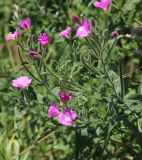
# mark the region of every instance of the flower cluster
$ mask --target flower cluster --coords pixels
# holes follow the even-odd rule
[[[89,20],[85,20],[85,19],[81,21],[77,15],[75,14],[73,14],[72,17],[74,21],[78,24],[78,26],[76,30],[76,37],[79,37],[77,38],[82,39],[88,36],[91,32],[91,28]],[[71,32],[71,27],[68,26],[65,30],[59,33],[60,36],[62,37],[66,37],[66,38],[70,36]]]
[[[47,33],[43,32],[45,33],[39,35],[37,38],[38,43],[42,46],[45,47],[48,45],[49,41],[49,35],[48,37]],[[29,30],[30,30],[31,26],[31,22],[30,18],[26,18],[28,19],[23,20],[18,23],[18,26],[22,28],[22,29]],[[10,32],[6,37],[5,39],[8,41],[10,40],[14,40],[19,36],[20,32],[20,31],[16,29],[13,33]],[[29,51],[28,55],[32,57],[39,58],[41,58],[41,55],[36,52],[37,51],[30,50]]]
[[[44,47],[46,47],[48,45],[49,41],[49,35],[48,37],[47,33],[42,33],[44,34],[40,34],[37,39],[38,43],[42,45]],[[31,22],[30,18],[26,18],[28,19],[23,20],[18,23],[18,26],[22,28],[22,29],[29,30],[30,30],[31,26]],[[20,32],[19,30],[15,30],[15,32],[11,33],[11,32],[7,35],[5,39],[8,41],[9,40],[14,40],[19,36]],[[36,56],[34,55],[36,54],[30,54],[28,55],[33,56],[39,58],[39,55],[38,57]]]
[[[80,20],[79,18],[76,14],[72,14],[72,17],[74,21],[75,22],[79,25],[76,30],[76,37],[80,38],[81,39],[82,39],[88,36],[91,32],[91,28],[89,20],[83,19],[85,20]],[[106,12],[110,4],[110,0],[102,0],[100,1],[95,1],[93,4],[95,7],[100,8],[104,10]],[[47,33],[43,33],[38,36],[38,43],[42,45],[44,47],[46,47],[49,42],[49,35],[48,37]],[[26,18],[26,19],[19,22],[18,25],[19,26],[23,29],[30,30],[31,25],[31,21],[30,18]],[[65,30],[59,33],[60,36],[62,37],[66,37],[66,38],[70,36],[71,32],[71,27],[68,26]],[[6,37],[6,40],[13,40],[19,35],[19,31],[17,30],[13,33],[10,32]]]
[[[57,117],[58,121],[58,123],[63,125],[66,126],[72,126],[74,123],[75,118],[76,120],[77,115],[72,109],[68,108],[67,108],[60,112],[57,105],[53,103],[51,103],[48,109],[48,117],[50,118]],[[68,104],[66,103],[72,99],[72,94],[71,92],[67,93],[61,92],[57,95],[60,97],[60,102],[61,100],[60,104]]]
[[[76,14],[72,14],[72,17],[74,21],[75,22],[79,25],[76,30],[76,37],[79,37],[77,38],[82,39],[88,36],[91,32],[91,26],[89,20],[83,19],[85,20],[80,20],[78,16]],[[110,0],[102,0],[99,2],[95,2],[93,3],[95,7],[100,8],[104,10],[106,12],[110,4]],[[59,33],[60,36],[62,37],[66,37],[66,38],[70,36],[71,32],[71,27],[68,26],[65,30]]]

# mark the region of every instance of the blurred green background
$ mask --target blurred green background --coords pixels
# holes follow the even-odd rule
[[[0,98],[0,160],[57,160],[61,159],[69,160],[74,159],[74,135],[70,130],[65,127],[56,127],[53,123],[45,121],[47,114],[47,109],[46,105],[50,104],[46,100],[47,94],[38,88],[38,103],[35,102],[33,106],[27,106],[23,109],[19,108],[18,99],[20,93],[11,87],[11,80],[22,74],[27,74],[21,66],[18,55],[14,42],[6,42],[5,39],[6,34],[14,30],[17,22],[30,16],[32,24],[32,33],[37,35],[43,32],[47,32],[51,38],[51,42],[46,51],[47,54],[46,59],[47,64],[52,65],[53,61],[50,60],[64,62],[64,58],[69,54],[70,50],[68,50],[69,46],[67,41],[58,37],[58,33],[63,30],[69,25],[73,25],[71,14],[75,13],[82,17],[94,19],[96,25],[101,29],[104,16],[102,11],[94,8],[92,4],[95,1],[87,0],[0,0]],[[111,11],[108,16],[109,20],[109,28],[110,32],[116,30],[123,35],[132,34],[134,38],[132,39],[126,38],[119,40],[118,45],[112,55],[112,61],[117,63],[121,56],[124,58],[123,67],[124,65],[124,74],[130,73],[126,78],[126,83],[129,82],[130,86],[127,86],[127,90],[131,89],[134,93],[141,82],[142,84],[142,29],[141,31],[142,23],[142,4],[141,0],[112,0]],[[135,160],[141,160],[142,153],[138,150],[141,150],[138,143],[128,144],[133,146],[132,150],[124,151],[125,145],[125,139],[120,146],[120,151],[117,147],[117,152],[113,151],[105,158],[110,160],[121,159],[126,159],[131,160],[131,156],[123,156],[128,152],[134,152],[133,155],[137,155]],[[42,135],[46,139],[39,139]],[[31,94],[35,94],[33,90]],[[139,153],[135,152],[136,149]]]

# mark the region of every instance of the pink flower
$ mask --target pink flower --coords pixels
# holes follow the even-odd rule
[[[30,50],[28,54],[30,55],[28,56],[39,58],[41,58],[41,55],[36,52],[37,51]]]
[[[11,40],[15,40],[15,38],[17,38],[20,33],[19,30],[15,30],[12,34],[11,31],[6,37],[5,39],[8,41]]]
[[[91,30],[90,28],[90,24],[88,20],[83,20],[82,23],[82,25],[77,28],[76,35],[78,38],[82,39],[86,37],[90,34]]]
[[[72,93],[71,92],[67,93],[61,92],[57,95],[59,96],[62,103],[65,104],[72,99]]]
[[[120,34],[116,31],[113,31],[111,34],[112,37],[114,38],[118,36]]]
[[[76,14],[72,14],[72,17],[74,21],[80,25],[81,25],[81,22],[79,18]]]
[[[101,2],[94,2],[94,6],[98,8],[100,8],[104,10],[106,13],[108,6],[109,8],[110,2],[110,0],[101,0]]]
[[[49,42],[49,35],[48,37],[47,33],[42,33],[44,34],[40,34],[38,37],[38,43],[42,45],[44,47],[46,47]]]
[[[30,18],[26,18],[28,19],[23,20],[17,24],[23,29],[28,29],[29,31],[31,24]]]
[[[67,109],[63,110],[63,111],[59,113],[58,118],[58,123],[59,123],[65,126],[72,126],[74,122],[75,118],[76,120],[77,114],[71,109]]]
[[[57,106],[53,103],[51,103],[49,108],[48,109],[48,117],[51,118],[57,116],[59,113]]]
[[[16,88],[23,88],[21,89],[28,87],[30,84],[32,80],[33,79],[30,79],[26,76],[22,76],[12,81],[12,85]]]
[[[71,27],[68,27],[63,31],[58,34],[62,37],[67,37],[65,38],[69,37],[69,36],[71,32]]]

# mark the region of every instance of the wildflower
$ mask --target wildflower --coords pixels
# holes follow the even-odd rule
[[[51,118],[57,116],[59,112],[57,106],[53,103],[51,103],[49,108],[48,111],[48,117]]]
[[[71,32],[71,27],[68,27],[63,31],[58,34],[62,37],[67,37],[65,38],[69,37],[69,36]]]
[[[25,88],[29,86],[32,80],[33,79],[30,79],[26,76],[22,76],[12,81],[12,85],[16,88],[21,88],[21,89]]]
[[[46,47],[49,42],[49,35],[48,37],[47,33],[42,33],[44,34],[40,34],[38,37],[38,40],[39,44],[40,44],[44,47]]]
[[[78,38],[82,39],[86,37],[90,34],[91,30],[90,28],[90,24],[88,20],[83,20],[82,23],[82,25],[77,28],[76,35]]]
[[[113,31],[111,34],[112,37],[115,38],[119,35],[117,31]]]
[[[76,14],[72,14],[72,17],[74,21],[80,25],[81,25],[81,22],[79,18]]]
[[[28,19],[23,20],[17,24],[23,29],[28,29],[29,31],[31,24],[30,18],[26,18]]]
[[[28,56],[39,58],[41,58],[41,55],[36,52],[37,51],[30,50],[28,54],[30,55]]]
[[[20,33],[19,30],[15,30],[12,34],[11,31],[6,37],[5,39],[8,41],[11,40],[15,40],[15,38],[17,38]]]
[[[67,93],[61,92],[57,95],[60,97],[61,103],[65,104],[72,99],[72,93],[71,92]]]
[[[58,123],[66,126],[72,126],[74,122],[75,118],[76,120],[77,115],[73,110],[68,108],[69,109],[66,109],[59,113],[58,118]]]
[[[109,8],[110,2],[110,0],[102,0],[99,2],[94,2],[94,6],[98,8],[100,8],[104,10],[106,13],[108,6]]]

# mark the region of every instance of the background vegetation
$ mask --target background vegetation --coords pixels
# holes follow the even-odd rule
[[[48,160],[56,160],[63,159],[68,160],[75,159],[76,152],[80,154],[80,159],[97,160],[103,159],[118,160],[126,159],[127,160],[141,160],[142,154],[142,120],[140,117],[137,122],[130,113],[127,114],[128,111],[124,109],[119,112],[119,116],[114,115],[104,118],[107,112],[108,98],[103,96],[108,94],[106,89],[99,85],[105,86],[104,78],[100,79],[94,78],[93,81],[87,79],[88,77],[83,74],[84,70],[78,58],[83,50],[80,46],[85,45],[85,41],[80,41],[73,37],[77,42],[72,44],[77,46],[73,46],[65,39],[59,38],[58,33],[63,30],[69,25],[74,25],[70,14],[75,13],[82,17],[89,18],[91,17],[94,21],[94,27],[97,27],[102,33],[105,25],[105,18],[104,13],[92,6],[93,1],[83,0],[24,0],[1,0],[0,3],[0,98],[0,160]],[[91,123],[93,124],[89,129],[83,128],[80,135],[75,135],[73,130],[69,128],[57,125],[47,120],[47,108],[50,102],[53,98],[39,85],[33,82],[32,87],[29,88],[29,97],[31,100],[31,105],[25,104],[23,106],[19,100],[20,92],[11,87],[11,81],[22,74],[27,75],[19,59],[15,43],[5,41],[5,35],[14,29],[15,24],[20,20],[30,16],[32,23],[32,33],[37,35],[44,31],[48,33],[51,38],[51,42],[45,50],[45,60],[47,65],[52,68],[73,78],[78,81],[82,78],[81,86],[89,88],[88,81],[94,84],[96,88],[105,89],[103,93],[83,93],[81,99],[74,97],[74,102],[69,105],[77,110],[83,105],[92,106],[97,108]],[[126,38],[120,38],[117,45],[111,54],[109,63],[112,64],[113,71],[117,72],[117,67],[120,59],[123,59],[122,64],[122,69],[125,86],[125,98],[131,101],[133,109],[140,115],[142,110],[142,21],[142,9],[141,0],[113,0],[111,6],[111,13],[108,14],[109,24],[109,32],[116,30]],[[58,82],[49,76],[48,81],[52,90],[55,94],[59,91]],[[68,74],[71,73],[70,55],[76,49],[77,59],[74,68],[73,74]],[[109,106],[109,115],[111,115],[115,106]],[[118,76],[114,74],[111,76],[115,79]],[[123,115],[122,111],[126,112],[127,115]],[[87,97],[87,104],[84,99]],[[33,35],[33,43],[35,40]],[[86,144],[86,148],[82,145]],[[77,104],[79,106],[73,106]],[[105,151],[103,150],[105,146]]]

